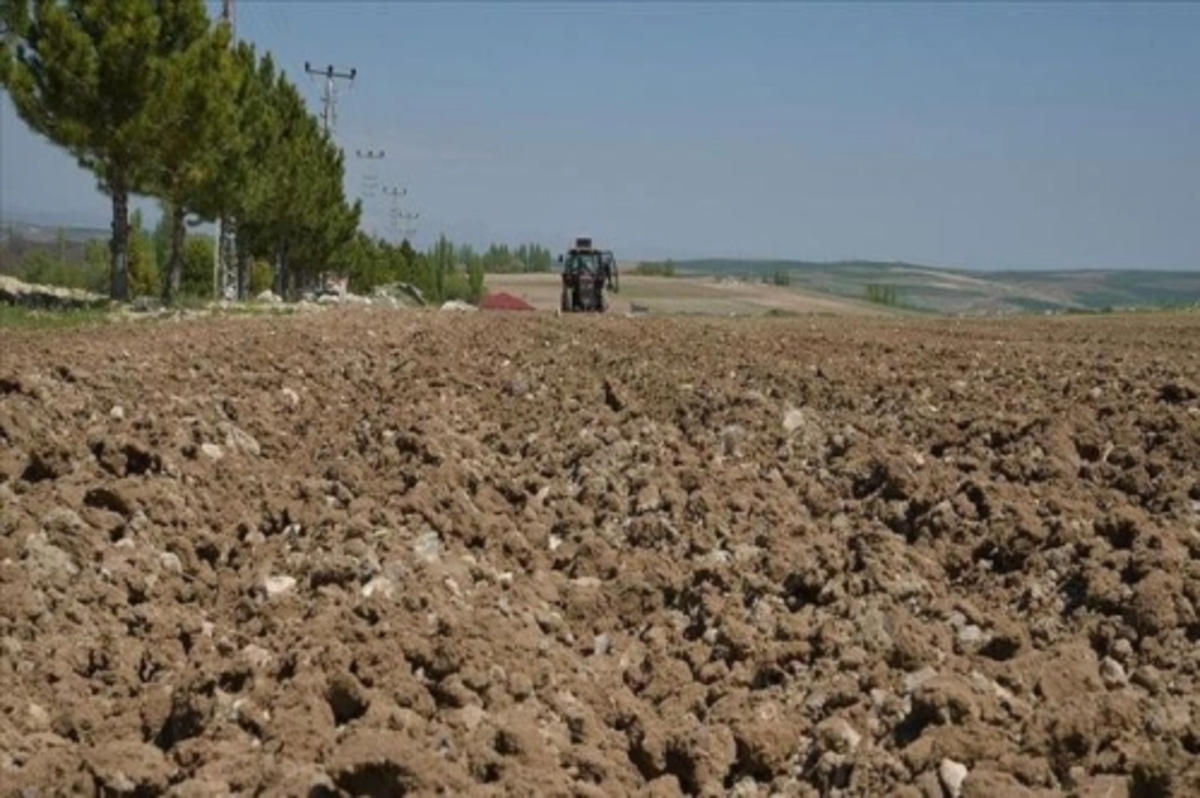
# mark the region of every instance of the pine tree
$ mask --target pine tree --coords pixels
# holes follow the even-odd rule
[[[121,301],[129,299],[129,196],[151,183],[153,161],[144,157],[157,139],[180,120],[155,117],[152,101],[166,59],[182,51],[202,34],[208,22],[203,0],[6,0],[4,7],[5,43],[0,48],[0,77],[20,117],[34,131],[70,152],[80,165],[94,173],[100,189],[112,198],[112,219],[110,296]]]
[[[173,120],[156,139],[148,156],[154,165],[149,180],[149,191],[164,200],[169,212],[170,248],[163,288],[163,299],[170,302],[180,289],[184,269],[186,218],[189,212],[196,212],[202,220],[213,221],[228,204],[224,170],[237,148],[237,94],[242,74],[230,48],[230,27],[222,25],[211,25],[185,49],[166,59],[160,71],[151,103],[155,117]]]

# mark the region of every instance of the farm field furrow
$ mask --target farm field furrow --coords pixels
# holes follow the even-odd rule
[[[4,794],[257,795],[545,794],[1007,796],[1200,795],[1200,315],[1168,314],[992,321],[877,318],[733,319],[398,311],[346,307],[295,316],[160,322],[0,335],[0,776]]]

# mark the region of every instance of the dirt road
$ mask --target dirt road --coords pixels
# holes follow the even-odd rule
[[[979,796],[1200,794],[1200,477],[1200,318],[1177,316],[999,322],[645,319],[372,311],[359,308],[290,317],[134,325],[3,338],[0,365],[0,783],[5,794],[214,795],[630,794]]]

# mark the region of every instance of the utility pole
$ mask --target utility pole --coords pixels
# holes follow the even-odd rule
[[[352,68],[347,72],[337,72],[332,65],[328,65],[324,71],[312,68],[310,62],[305,61],[305,72],[311,75],[320,75],[326,78],[322,101],[322,118],[324,129],[328,134],[336,123],[336,96],[335,81],[341,79],[351,83],[356,79],[357,68]]]
[[[238,268],[237,226],[236,219],[231,216],[223,216],[217,220],[214,253],[214,300],[244,299],[246,287],[243,270]],[[231,46],[235,39],[235,23],[234,0],[222,0],[220,23],[229,26],[231,37]]]
[[[401,222],[410,222],[420,217],[418,213],[406,213],[401,211],[400,198],[407,195],[407,189],[398,187],[384,187],[381,192],[386,196],[391,197],[392,205],[390,216],[391,226],[395,235],[399,237],[411,238],[416,229],[412,227],[401,228]]]
[[[363,160],[367,162],[367,166],[363,173],[361,194],[365,205],[367,200],[373,198],[376,193],[378,176],[374,169],[373,163],[381,160],[385,157],[385,153],[382,149],[377,151],[369,150],[356,150],[355,155],[357,160]],[[378,235],[377,227],[373,234]]]

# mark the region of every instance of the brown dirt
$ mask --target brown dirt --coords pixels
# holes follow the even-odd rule
[[[1200,476],[1200,317],[1172,316],[1006,322],[712,320],[395,312],[348,308],[298,317],[171,322],[35,335],[3,333],[0,373],[0,784],[7,794],[188,795],[615,794],[993,796],[1200,795]]]

